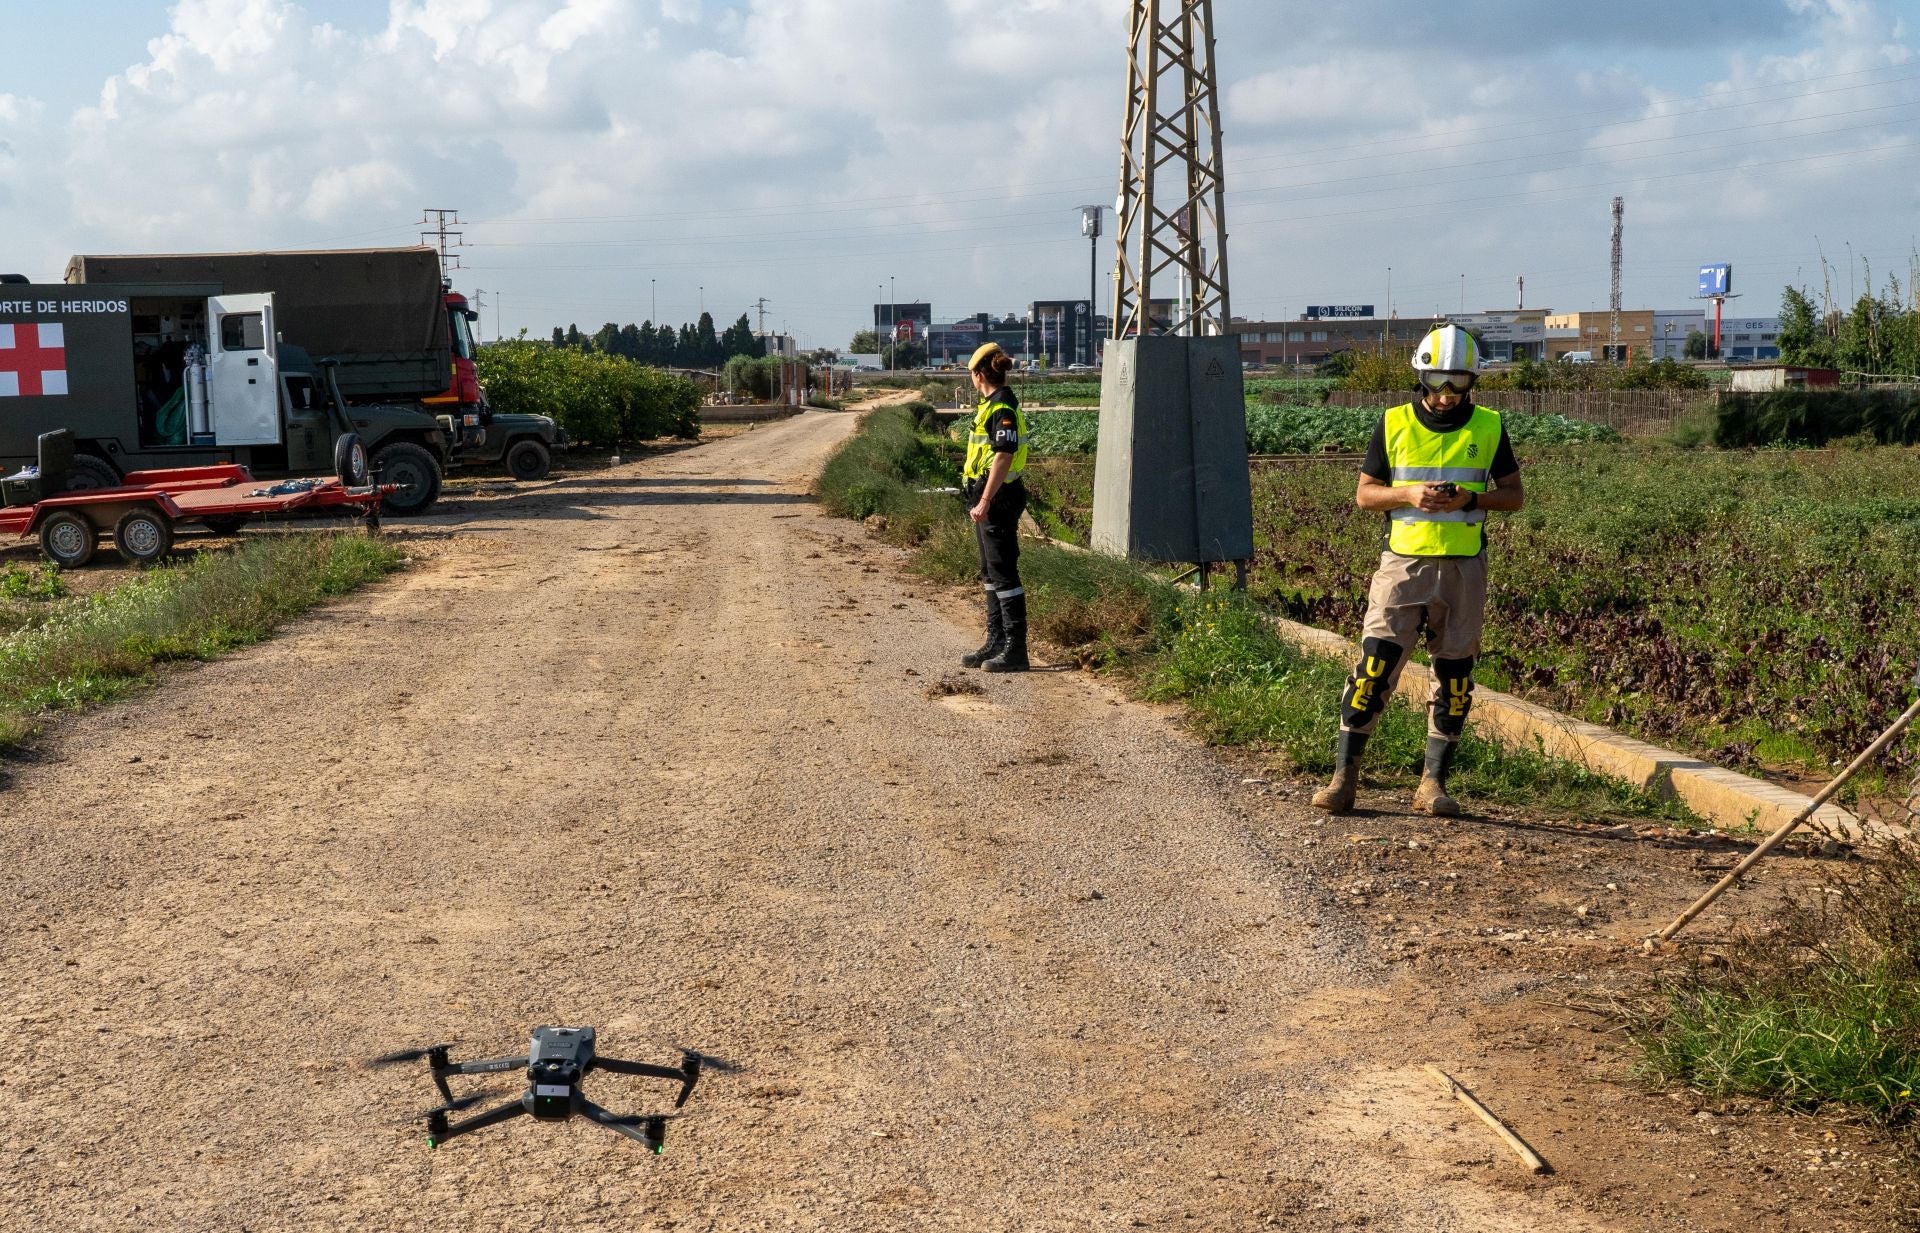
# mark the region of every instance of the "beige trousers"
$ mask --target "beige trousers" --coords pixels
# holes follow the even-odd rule
[[[1429,655],[1434,661],[1471,659],[1479,654],[1484,623],[1487,582],[1485,557],[1409,557],[1384,551],[1369,588],[1368,606],[1362,628],[1363,659],[1349,680],[1347,698],[1354,699],[1358,690],[1379,700],[1365,711],[1343,706],[1343,728],[1370,732],[1424,631]],[[1429,698],[1429,735],[1456,738],[1457,730],[1450,734],[1436,723],[1452,707],[1462,719],[1470,702],[1470,676],[1448,680],[1435,671]],[[1380,662],[1373,652],[1379,643],[1394,643],[1401,651],[1382,676],[1368,672]]]

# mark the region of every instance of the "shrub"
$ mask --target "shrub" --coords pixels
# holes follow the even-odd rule
[[[699,435],[699,392],[690,380],[613,355],[585,352],[540,341],[518,339],[487,344],[478,350],[477,366],[491,406],[499,412],[547,415],[557,421],[577,443],[606,446],[667,436],[693,438]]]

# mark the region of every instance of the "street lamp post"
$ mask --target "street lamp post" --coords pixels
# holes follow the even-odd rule
[[[895,287],[895,277],[890,275],[888,280],[889,296],[889,325],[890,335],[889,358],[889,372],[895,371],[897,364],[898,347],[897,294]]]
[[[656,331],[659,325],[657,309],[657,278],[650,278],[650,319]]]

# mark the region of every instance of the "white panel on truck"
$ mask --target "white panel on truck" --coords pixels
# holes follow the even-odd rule
[[[273,301],[272,294],[238,294],[209,298],[209,388],[214,444],[220,447],[278,444],[282,442]]]

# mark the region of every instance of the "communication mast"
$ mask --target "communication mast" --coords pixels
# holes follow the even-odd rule
[[[1222,335],[1231,321],[1228,290],[1221,135],[1211,0],[1133,0],[1129,29],[1128,97],[1122,136],[1122,166],[1116,210],[1117,261],[1111,337],[1117,339],[1163,332],[1188,335]],[[1164,287],[1170,274],[1188,289],[1167,323],[1152,318],[1154,282]]]
[[[1617,362],[1623,358],[1621,347],[1622,274],[1624,197],[1616,196],[1612,199],[1611,276],[1609,342],[1609,358]]]
[[[462,226],[456,208],[425,208],[419,224],[423,229],[420,235],[424,244],[430,237],[437,241],[444,283],[451,284],[451,272],[461,268],[459,255],[449,249],[464,246],[463,231],[450,229],[449,225],[456,228]]]

